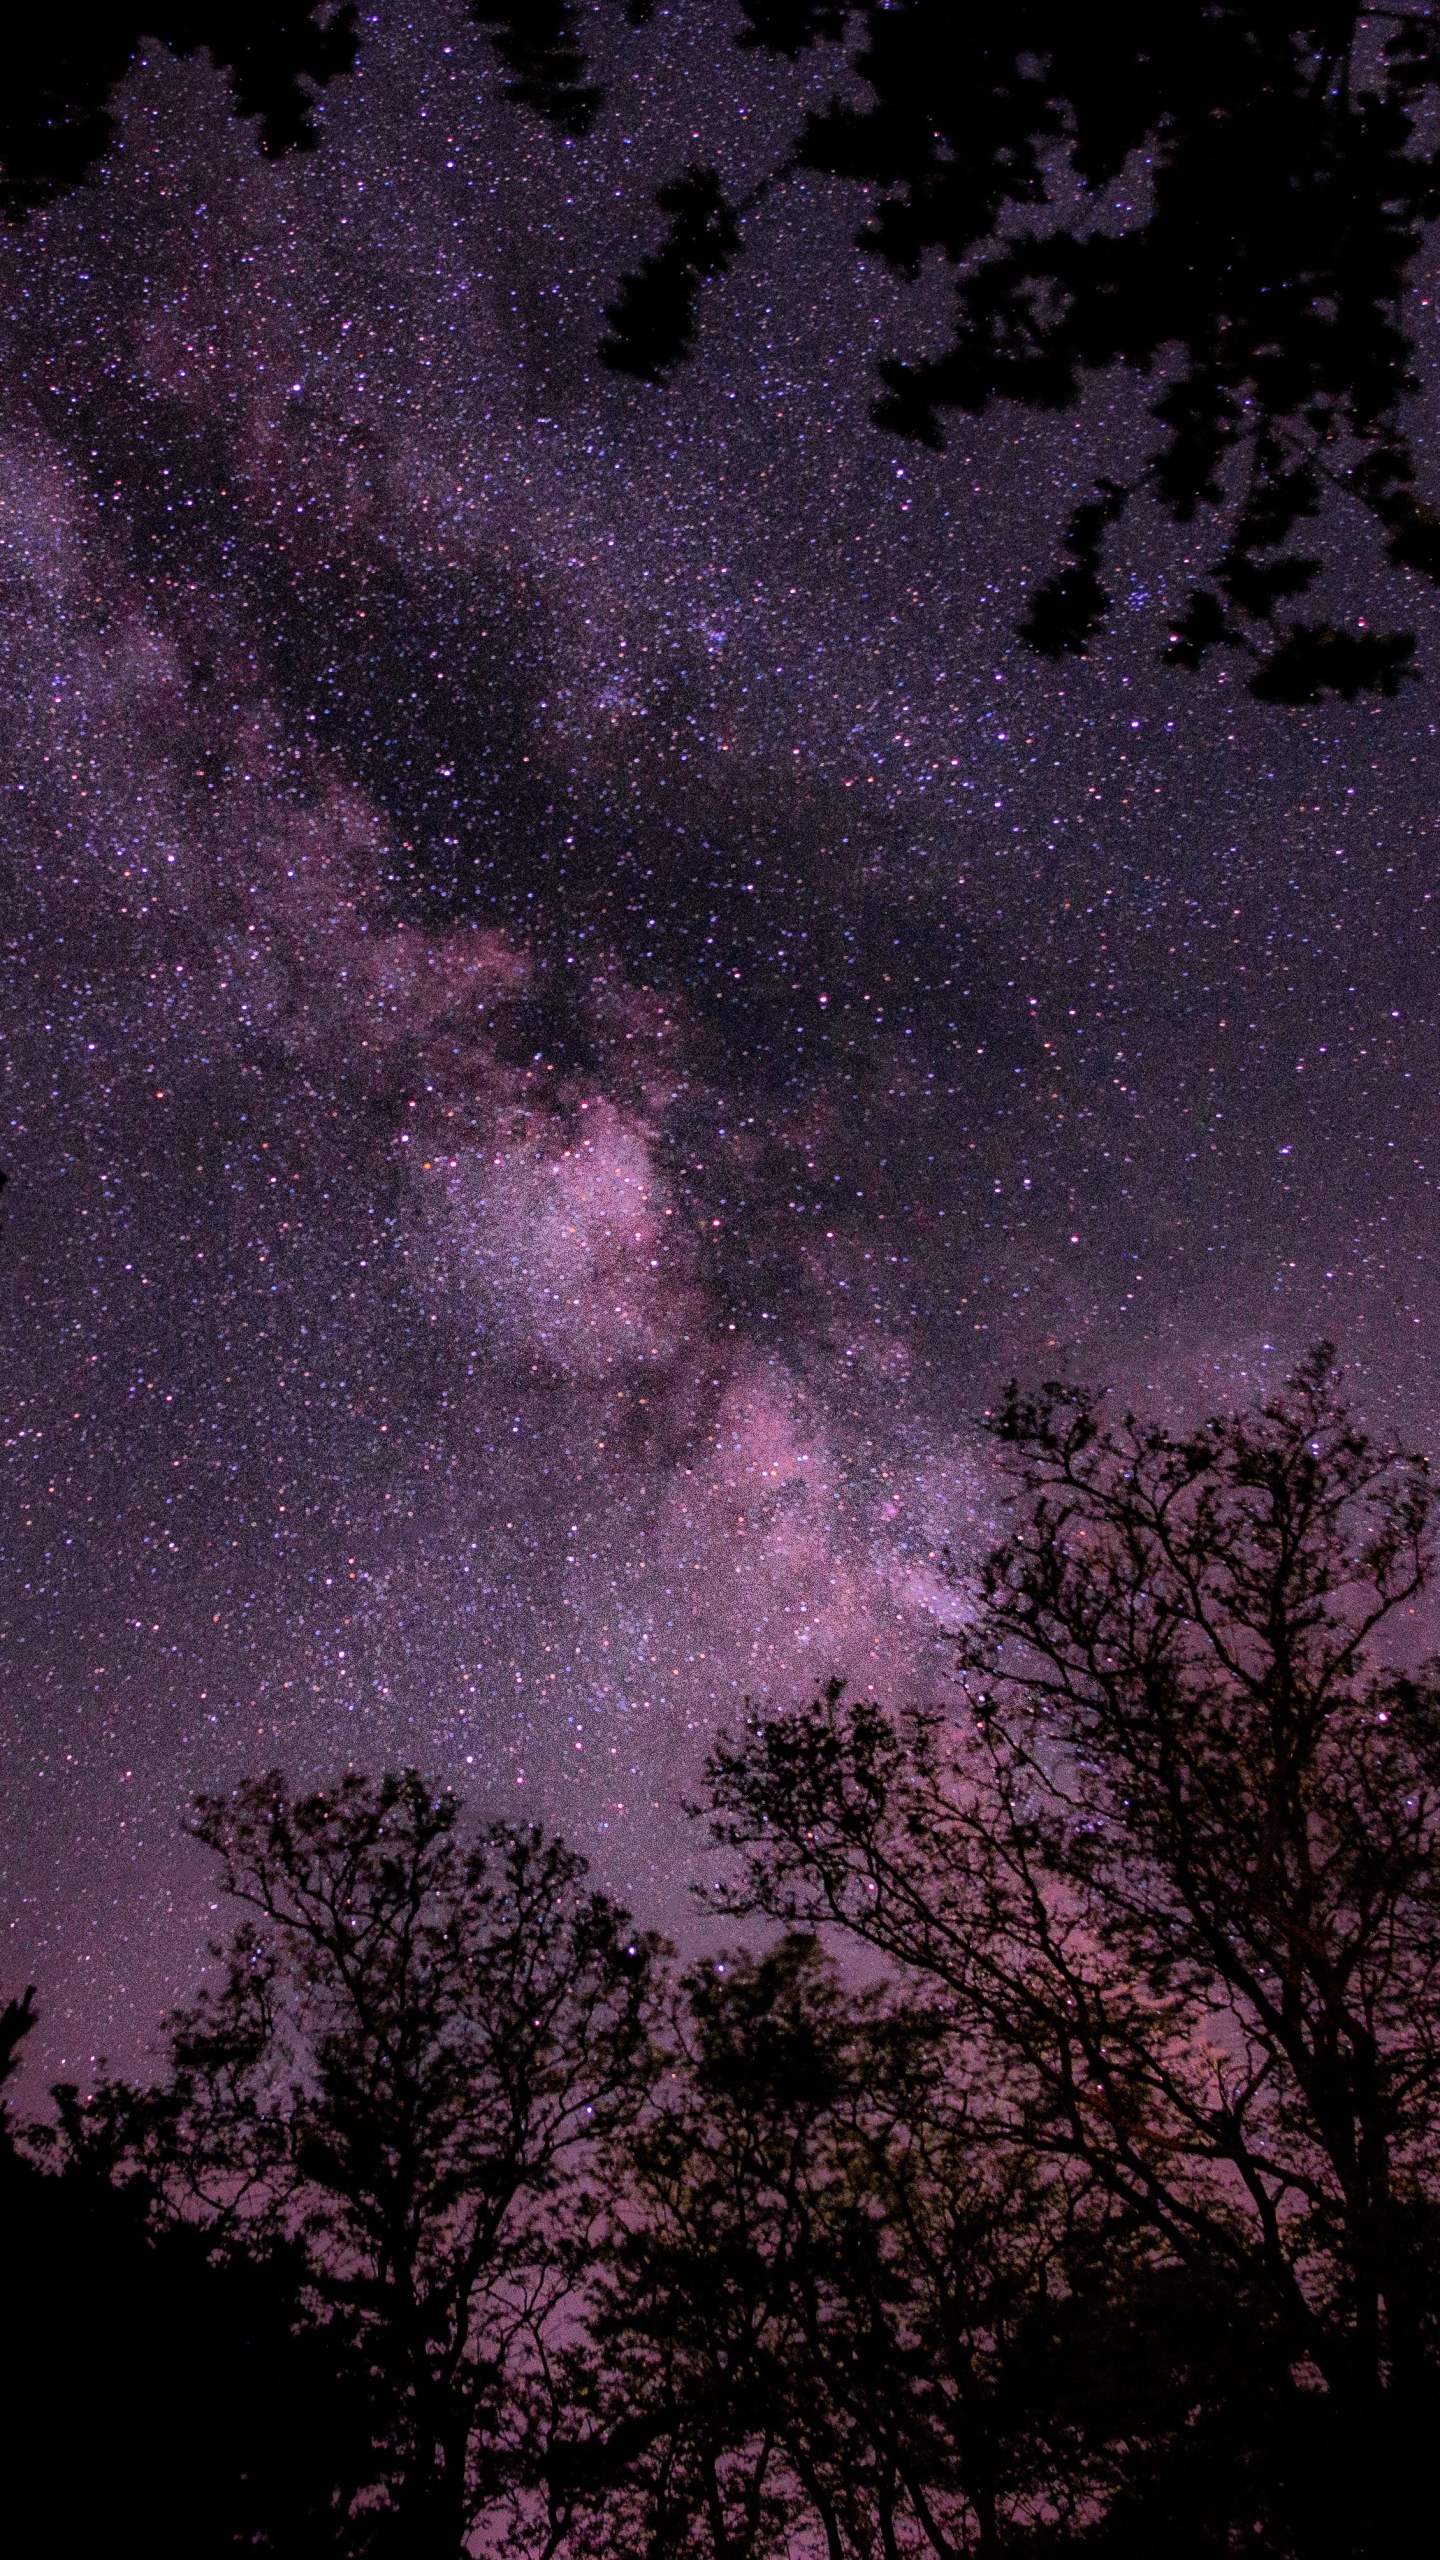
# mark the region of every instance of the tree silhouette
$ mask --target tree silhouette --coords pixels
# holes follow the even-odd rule
[[[48,2547],[79,2551],[100,2537],[143,2548],[158,2560],[210,2560],[241,2549],[312,2560],[344,2551],[349,2503],[368,2477],[369,2434],[366,2376],[340,2323],[322,2331],[303,2316],[303,2254],[292,2245],[226,2246],[193,2222],[154,2223],[143,2181],[114,2182],[100,2158],[70,2153],[59,2171],[41,2165],[61,2150],[50,2127],[17,2143],[7,2115],[0,2140],[0,2273],[3,2277],[7,2497],[18,2508],[28,2505]],[[35,2021],[33,1991],[0,2013],[0,2080]]]
[[[311,93],[354,66],[359,54],[355,6],[325,7],[315,0],[154,0],[151,5],[99,7],[93,3],[11,21],[4,39],[5,78],[0,97],[0,209],[12,222],[52,202],[78,186],[112,146],[116,128],[111,102],[151,37],[182,59],[204,51],[216,69],[227,72],[235,113],[258,121],[261,149],[271,156],[313,149],[318,139],[311,114]]]
[[[705,2560],[767,2560],[822,2547],[837,2560],[894,2552],[1039,2554],[1062,2545],[1105,2556],[1165,2551],[1327,2555],[1351,2546],[1334,2538],[1322,2405],[1296,2389],[1279,2328],[1263,2298],[1225,2271],[1163,2258],[1125,2205],[1057,2179],[1003,2081],[1004,2056],[965,2057],[949,2005],[893,1985],[847,1996],[812,1939],[791,1934],[764,1958],[706,1962],[686,1982],[661,2102],[641,2123],[601,2235],[588,2326],[570,2361],[572,2429],[549,2443],[552,2533],[576,2554],[705,2555]]]
[[[655,201],[673,217],[664,245],[623,280],[620,296],[606,311],[611,331],[599,350],[609,368],[653,383],[691,351],[699,289],[707,278],[725,273],[740,249],[740,235],[734,210],[726,203],[715,169],[692,168],[684,177],[661,187]]]
[[[352,2343],[367,2382],[370,2469],[348,2526],[347,2551],[458,2558],[476,2526],[535,2477],[554,2410],[548,2379],[551,2332],[563,2326],[593,2207],[591,2179],[606,2143],[635,2115],[652,2077],[653,1940],[630,1932],[623,1913],[584,1885],[584,1862],[536,1831],[495,1827],[467,1849],[457,1835],[458,1801],[412,1774],[346,1779],[333,1792],[292,1799],[274,1772],[199,1808],[196,1831],[220,1856],[225,1891],[252,1911],[230,1947],[225,1985],[174,2020],[172,2078],[151,2092],[113,2083],[63,2109],[69,2159],[143,2191],[161,2228],[198,2224],[214,2243],[250,2250],[302,2246],[310,2320]]]
[[[1098,1399],[1060,1386],[1008,1402],[991,1425],[1016,1470],[1017,1526],[986,1563],[958,1641],[964,1712],[890,1714],[832,1688],[809,1713],[757,1724],[713,1763],[720,1830],[752,1859],[746,1902],[794,1924],[836,1923],[949,2005],[972,2105],[999,2141],[1023,2133],[1086,2214],[1114,2222],[1154,2275],[1198,2304],[1228,2303],[1254,2342],[1276,2410],[1270,2470],[1250,2468],[1251,2513],[1228,2519],[1250,2547],[1357,2553],[1388,2547],[1423,2492],[1423,2453],[1440,2419],[1440,1893],[1435,1862],[1440,1690],[1434,1674],[1396,1667],[1394,1651],[1427,1584],[1430,1493],[1422,1464],[1376,1449],[1335,1401],[1329,1351],[1322,1348],[1278,1398],[1184,1436],[1104,1420]]]
[[[15,222],[70,192],[90,175],[114,143],[116,127],[111,103],[151,39],[182,60],[205,54],[215,71],[227,73],[235,115],[258,122],[260,148],[269,158],[313,150],[319,138],[313,119],[314,94],[357,66],[360,41],[356,0],[124,0],[114,8],[83,0],[59,13],[16,19],[4,37],[5,82],[0,94],[0,214]],[[586,75],[580,10],[569,0],[536,0],[501,8],[471,0],[469,16],[488,32],[507,96],[575,139],[589,131],[604,94]],[[626,15],[635,24],[649,16],[649,0],[628,0]]]
[[[0,2143],[0,2244],[21,2440],[76,2497],[144,2526],[161,2560],[243,2548],[368,2560],[499,2547],[572,2560],[961,2560],[1084,2560],[1371,2560],[1412,2547],[1440,2423],[1440,1673],[1411,1660],[1429,1579],[1431,1491],[1421,1462],[1377,1447],[1347,1417],[1323,1346],[1272,1400],[1179,1434],[1108,1416],[1100,1397],[1060,1385],[1008,1398],[989,1422],[1013,1494],[1010,1530],[956,1597],[956,1711],[848,1703],[842,1686],[715,1749],[715,1829],[745,1863],[727,1905],[783,1924],[766,1952],[703,1960],[666,1991],[656,1956],[558,1841],[496,1825],[466,1845],[455,1800],[408,1772],[292,1799],[274,1772],[198,1809],[228,1894],[247,1908],[217,1986],[172,2021],[172,2070],[160,2086],[57,2090],[59,2125]],[[34,2015],[30,1995],[0,2012],[0,2071],[13,2062]],[[865,1981],[825,1952],[818,1930],[865,1950]]]
[[[603,2476],[617,2446],[632,2456],[584,2549],[783,2555],[817,2542],[837,2557],[906,2548],[993,2553],[1097,2489],[1084,2438],[1057,2389],[1050,2306],[1072,2292],[1064,2272],[1066,2213],[1052,2211],[1028,2147],[974,2139],[964,2092],[948,2069],[943,2018],[919,2005],[845,1993],[812,1939],[792,1934],[764,1958],[704,1963],[692,1972],[672,2053],[675,2084],[642,2126],[590,2333],[597,2429],[577,2453],[573,2478]]]
[[[691,350],[699,294],[738,254],[742,220],[797,165],[866,190],[861,248],[907,279],[938,261],[955,275],[954,325],[943,351],[883,360],[877,419],[889,432],[940,445],[945,412],[979,414],[1002,397],[1048,412],[1074,406],[1088,374],[1122,366],[1153,389],[1154,448],[1125,482],[1107,477],[1071,511],[1066,564],[1032,595],[1021,629],[1033,647],[1056,659],[1091,648],[1112,605],[1103,577],[1105,543],[1142,486],[1183,530],[1189,597],[1167,626],[1167,660],[1190,669],[1224,646],[1253,661],[1252,690],[1278,704],[1396,689],[1413,672],[1414,634],[1276,618],[1318,580],[1326,548],[1300,545],[1302,530],[1327,518],[1332,554],[1372,523],[1392,571],[1440,578],[1440,528],[1417,484],[1405,404],[1418,385],[1406,300],[1440,190],[1428,99],[1440,80],[1440,33],[1425,7],[1293,9],[1233,0],[1183,0],[1167,11],[1024,4],[997,17],[940,0],[745,0],[714,40],[790,57],[828,47],[845,92],[805,121],[788,161],[732,206],[714,166],[697,165],[659,190],[669,233],[623,281],[604,361],[654,384]],[[319,0],[191,0],[85,10],[12,29],[0,121],[0,210],[17,219],[78,183],[110,146],[113,97],[148,35],[183,57],[206,51],[271,154],[313,146],[312,95],[357,59],[356,11]],[[473,0],[510,97],[574,139],[590,131],[604,95],[587,71],[584,36],[597,11],[562,0],[498,9]],[[625,16],[642,24],[650,0],[631,0]]]

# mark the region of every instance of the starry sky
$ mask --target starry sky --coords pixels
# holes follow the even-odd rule
[[[93,188],[0,242],[3,992],[0,1392],[4,1438],[0,1985],[40,1984],[37,2077],[138,2064],[217,1926],[208,1863],[184,1833],[189,1796],[278,1762],[297,1783],[408,1761],[462,1787],[481,1812],[557,1823],[646,1920],[677,1928],[710,1855],[684,1811],[716,1725],[841,1673],[892,1698],[948,1695],[946,1546],[964,1567],[998,1517],[977,1418],[1010,1374],[1083,1376],[1173,1421],[1272,1382],[1317,1334],[1334,1337],[1367,1420],[1429,1450],[1437,1303],[1436,674],[1391,705],[1263,710],[1234,666],[1190,678],[1156,664],[1167,601],[1191,584],[1176,530],[1134,509],[1116,565],[1117,615],[1089,660],[1052,668],[1011,636],[1079,492],[1140,450],[1143,394],[1109,379],[1058,421],[996,411],[931,456],[871,426],[872,358],[921,346],[944,308],[856,255],[857,199],[807,178],[769,196],[733,277],[706,297],[697,361],[661,391],[608,375],[594,353],[618,274],[653,237],[656,181],[703,154],[736,194],[773,166],[830,68],[732,56],[699,10],[605,37],[606,113],[578,146],[496,99],[487,51],[458,8],[424,0],[367,25],[363,71],[327,95],[317,156],[269,168],[210,75],[157,56],[127,89],[120,147]],[[1360,551],[1376,617],[1410,622],[1440,669],[1432,609]],[[1431,283],[1414,283],[1426,382]]]

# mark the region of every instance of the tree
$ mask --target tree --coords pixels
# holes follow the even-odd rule
[[[170,2082],[146,2093],[109,2083],[85,2104],[61,2094],[70,2159],[144,2192],[152,2220],[248,2251],[301,2246],[310,2327],[351,2346],[364,2382],[370,2465],[349,2513],[345,2550],[456,2560],[478,2523],[534,2480],[551,2419],[550,2358],[587,2245],[596,2160],[639,2109],[651,2079],[654,1939],[636,1935],[613,1904],[585,1887],[583,1861],[536,1831],[494,1826],[467,1849],[457,1836],[458,1804],[413,1773],[371,1779],[351,1774],[335,1791],[294,1799],[275,1773],[200,1805],[196,1831],[220,1856],[225,1889],[254,1915],[235,1933],[223,1987],[176,2018]]]
[[[788,2550],[818,2509],[828,2517],[844,2486],[828,2411],[804,2390],[824,2285],[819,2225],[825,2188],[858,2102],[867,2029],[807,1940],[792,1938],[763,1960],[700,1964],[685,1978],[667,2039],[667,2071],[655,2105],[636,2129],[605,2235],[589,2331],[576,2357],[574,2403],[583,2425],[568,2448],[552,2447],[552,2497],[577,2549],[751,2560]]]
[[[1167,638],[1168,662],[1193,669],[1221,643],[1259,658],[1251,690],[1277,703],[1400,685],[1415,649],[1412,635],[1296,622],[1272,649],[1276,607],[1313,586],[1323,561],[1293,547],[1295,530],[1347,499],[1379,523],[1393,567],[1440,578],[1440,539],[1433,511],[1417,497],[1402,404],[1417,384],[1401,306],[1408,273],[1436,207],[1437,159],[1425,149],[1417,108],[1440,75],[1436,31],[1423,9],[1386,14],[1383,38],[1359,8],[1330,8],[1308,19],[1289,9],[1192,0],[1167,13],[1026,6],[1003,17],[937,0],[870,0],[852,12],[830,0],[745,0],[746,41],[789,55],[860,32],[847,66],[861,92],[806,120],[793,162],[877,193],[859,245],[911,280],[937,258],[956,272],[954,335],[943,355],[881,361],[880,425],[938,447],[944,410],[979,414],[1000,397],[1049,411],[1074,405],[1086,373],[1118,365],[1163,386],[1150,407],[1161,440],[1128,483],[1105,477],[1070,516],[1068,564],[1035,592],[1021,634],[1044,655],[1084,654],[1113,605],[1103,577],[1106,536],[1143,485],[1182,528],[1212,522],[1216,533],[1187,532],[1187,565],[1202,547],[1212,554]],[[642,376],[684,351],[674,326],[673,247],[636,270],[613,310],[608,360]],[[691,269],[692,293],[721,265],[722,199]],[[695,215],[689,200],[677,208],[673,242]]]
[[[340,2551],[348,2502],[367,2477],[364,2378],[337,2326],[324,2336],[302,2318],[303,2264],[293,2244],[226,2248],[193,2221],[154,2226],[139,2182],[119,2188],[94,2158],[74,2156],[50,2173],[26,2149],[53,2156],[57,2146],[33,2129],[20,2145],[7,2114],[0,2128],[0,2260],[5,2284],[7,2502],[46,2515],[46,2539],[65,2551],[99,2539],[138,2541],[159,2560],[210,2560],[241,2549],[312,2560]],[[33,1990],[0,2012],[0,2083],[15,2066],[16,2048],[35,2023]]]
[[[1168,626],[1166,659],[1189,669],[1223,646],[1253,661],[1252,691],[1279,704],[1397,687],[1412,671],[1414,634],[1326,621],[1275,622],[1320,576],[1324,550],[1296,547],[1299,531],[1322,518],[1373,522],[1392,570],[1440,579],[1440,524],[1417,484],[1404,408],[1418,386],[1406,300],[1440,187],[1427,98],[1440,81],[1440,30],[1423,5],[1372,13],[1336,0],[1308,14],[1249,0],[1184,0],[1164,13],[1027,4],[997,15],[939,0],[742,0],[725,42],[789,57],[830,47],[845,93],[802,125],[790,158],[732,206],[713,166],[697,165],[659,191],[670,232],[623,282],[602,354],[617,368],[654,383],[690,350],[700,289],[735,262],[745,217],[800,166],[867,191],[860,247],[908,279],[936,260],[955,272],[954,332],[944,352],[883,360],[879,423],[938,446],[945,411],[979,414],[1000,398],[1051,412],[1075,405],[1087,374],[1119,365],[1152,386],[1156,447],[1124,480],[1106,475],[1070,514],[1067,563],[1032,594],[1021,633],[1046,656],[1086,653],[1111,608],[1105,546],[1137,491],[1146,488],[1183,531],[1190,597]],[[356,10],[319,0],[151,0],[116,12],[85,7],[11,31],[0,128],[0,209],[16,220],[77,184],[110,146],[113,96],[148,34],[186,58],[205,50],[272,154],[313,146],[312,93],[354,66]],[[497,8],[472,0],[512,98],[574,138],[590,130],[604,95],[587,71],[583,35],[596,10],[560,0]],[[632,25],[651,15],[651,0],[629,0]]]
[[[957,2065],[948,2004],[897,1996],[892,1985],[847,1994],[813,1938],[791,1933],[762,1958],[706,1961],[686,1978],[662,2100],[638,2126],[577,2369],[586,2428],[568,2458],[552,2444],[552,2475],[576,2551],[756,2560],[822,2549],[834,2560],[907,2552],[994,2554],[1073,2537],[1114,2487],[1120,2426],[1151,2446],[1173,2418],[1154,2350],[1181,2306],[1146,2302],[1144,2390],[1081,2387],[1097,2342],[1127,2339],[1124,2233],[1077,2232],[1069,2197],[1024,2137],[997,2139]],[[1203,2330],[1188,2343],[1187,2390],[1204,2360]]]
[[[1172,2370],[1228,2368],[1229,2454],[1240,2512],[1216,2519],[1212,2548],[1361,2554],[1389,2549],[1418,2503],[1440,2413],[1440,1890],[1436,1866],[1440,1682],[1404,1660],[1428,1577],[1431,1494],[1422,1462],[1376,1448],[1338,1403],[1328,1346],[1274,1400],[1183,1434],[1106,1418],[1100,1398],[1060,1385],[1007,1401],[990,1426],[1014,1477],[1015,1527],[986,1561],[957,1632],[963,1710],[890,1712],[831,1688],[808,1712],[756,1723],[712,1762],[719,1833],[750,1860],[743,1903],[799,1926],[839,1926],[951,2009],[957,2068],[997,2143],[1022,2138],[1065,2184],[1081,2232],[1113,2230],[1133,2255],[1121,2331],[1137,2337],[1135,2303],[1189,2305],[1163,2322]],[[1111,2500],[1113,2530],[1172,2498],[1175,2412],[1168,2455],[1130,2459]]]

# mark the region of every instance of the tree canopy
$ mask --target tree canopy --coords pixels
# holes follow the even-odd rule
[[[1344,1411],[1322,1349],[1275,1399],[1181,1434],[1108,1416],[1103,1398],[1054,1385],[989,1417],[1014,1493],[1008,1534],[955,1589],[960,1697],[945,1711],[848,1701],[842,1684],[715,1747],[709,1817],[736,1860],[727,1907],[766,1924],[767,1946],[707,1956],[676,1977],[557,1840],[500,1825],[464,1833],[456,1800],[409,1772],[295,1799],[273,1772],[196,1811],[237,1920],[218,1987],[175,2016],[161,2080],[56,2091],[59,2121],[0,2138],[0,2245],[37,2443],[61,2389],[128,2499],[151,2497],[156,2549],[310,2551],[355,2560],[499,2547],[542,2560],[1054,2560],[1382,2559],[1427,2508],[1440,2404],[1440,1671],[1415,1659],[1414,1614],[1429,1583],[1431,1491],[1421,1462],[1375,1446]],[[210,2396],[206,2464],[164,2456],[123,2361],[125,2321],[185,2407]],[[28,2001],[0,2018],[0,2066],[29,2032]]]
[[[161,2229],[198,2223],[228,2249],[304,2245],[309,2323],[347,2346],[365,2379],[370,2444],[356,2551],[456,2555],[477,2522],[531,2478],[551,2415],[544,2344],[567,2320],[573,2267],[583,2265],[592,2178],[608,2144],[635,2114],[653,2075],[653,1940],[630,1932],[624,1913],[585,1886],[582,1861],[537,1830],[494,1828],[462,1847],[456,1799],[410,1772],[294,1800],[274,1773],[198,1808],[196,1831],[218,1854],[225,1891],[248,1912],[229,1947],[224,1985],[172,2021],[173,2075],[155,2092],[110,2085],[84,2104],[62,2092],[61,2115],[72,2157],[142,2189]]]
[[[1143,2280],[1240,2305],[1277,2473],[1255,2470],[1246,2547],[1304,2548],[1361,2549],[1420,2496],[1415,2450],[1440,2420],[1440,1884],[1440,1680],[1397,1645],[1429,1578],[1430,1489],[1424,1463],[1376,1449],[1338,1404],[1324,1346],[1277,1399],[1184,1436],[1106,1419],[1100,1399],[1059,1385],[1006,1402],[991,1427],[1015,1465],[1016,1527],[985,1562],[955,1635],[969,1714],[891,1713],[832,1688],[811,1713],[758,1723],[713,1764],[722,1836],[751,1861],[742,1907],[856,1937],[940,2003],[964,2066],[969,2119],[1001,2153],[1017,2140],[1049,2166],[1084,2235],[1138,2256]]]
[[[948,413],[980,414],[1002,399],[1050,413],[1076,405],[1088,377],[1118,365],[1146,385],[1154,443],[1076,497],[1060,565],[1030,596],[1021,636],[1051,659],[1089,651],[1112,608],[1106,545],[1143,491],[1180,529],[1190,593],[1160,644],[1170,665],[1194,670],[1215,650],[1239,651],[1256,695],[1279,704],[1397,687],[1413,671],[1414,633],[1373,628],[1365,607],[1377,575],[1440,579],[1440,526],[1418,478],[1406,416],[1419,384],[1410,300],[1440,181],[1430,96],[1440,82],[1440,26],[1426,7],[1293,9],[1255,0],[1182,0],[1166,11],[1022,4],[1001,14],[939,0],[742,0],[714,43],[834,62],[834,100],[803,120],[790,158],[733,205],[713,164],[700,161],[659,190],[668,230],[621,283],[600,353],[612,367],[656,385],[692,350],[701,288],[733,266],[762,203],[798,167],[866,191],[860,248],[908,279],[939,261],[955,280],[949,345],[881,359],[876,418],[889,432],[941,446]],[[116,10],[80,7],[10,29],[0,113],[0,209],[17,221],[80,183],[111,145],[115,95],[148,36],[184,58],[206,53],[271,155],[315,146],[314,95],[355,66],[361,44],[355,7],[321,0],[154,0]],[[588,133],[605,104],[585,47],[604,0],[500,8],[471,0],[508,97],[573,138]],[[1360,608],[1341,621],[1290,616],[1330,565]],[[653,0],[628,0],[632,26],[651,17]]]

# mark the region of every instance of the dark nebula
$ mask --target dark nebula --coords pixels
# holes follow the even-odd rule
[[[654,184],[688,157],[699,91],[732,195],[772,164],[807,81],[668,24],[611,38],[609,108],[581,147],[495,100],[489,60],[461,12],[428,5],[370,32],[362,75],[326,95],[319,155],[268,168],[205,74],[158,58],[131,85],[122,146],[93,187],[3,242],[5,1014],[0,1379],[4,1418],[4,1985],[40,1984],[39,2073],[132,2061],[203,1962],[213,1889],[184,1828],[189,1794],[276,1762],[307,1784],[348,1763],[417,1762],[495,1806],[557,1822],[649,1919],[676,1926],[707,1852],[682,1812],[716,1723],[842,1672],[889,1695],[947,1694],[945,1546],[964,1563],[993,1513],[972,1420],[1007,1376],[1070,1370],[1173,1415],[1272,1381],[1317,1333],[1334,1335],[1370,1421],[1424,1447],[1431,1437],[1437,1127],[1434,615],[1406,591],[1429,679],[1396,704],[1267,711],[1225,679],[1158,668],[1148,614],[1057,673],[1012,637],[1080,494],[1134,447],[1140,395],[1114,382],[1059,422],[996,412],[933,456],[871,426],[872,357],[914,337],[926,308],[848,250],[856,206],[815,179],[775,190],[703,311],[696,362],[659,390],[599,363],[604,306],[650,228]],[[1161,595],[1168,540],[1132,508],[1122,574],[1137,605]]]

